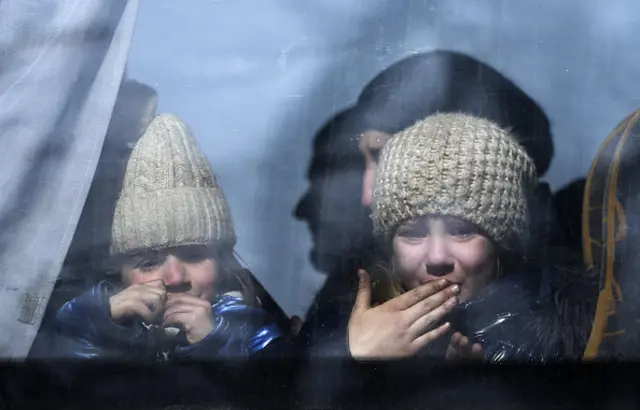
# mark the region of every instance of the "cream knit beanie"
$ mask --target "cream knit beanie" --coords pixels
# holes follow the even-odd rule
[[[112,229],[111,254],[128,254],[191,245],[209,245],[215,243],[234,245],[236,240],[233,224],[226,199],[207,161],[201,152],[188,127],[176,115],[162,114],[155,117],[134,148],[128,162],[121,192],[116,206]]]
[[[435,114],[396,134],[385,146],[381,156],[374,193],[373,216],[375,234],[388,244],[399,224],[411,218],[432,214],[452,216],[467,220],[485,231],[489,237],[505,250],[522,250],[528,239],[528,196],[536,181],[536,174],[534,162],[510,134],[490,121],[463,114]]]

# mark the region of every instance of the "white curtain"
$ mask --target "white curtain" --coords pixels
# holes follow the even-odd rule
[[[140,0],[1,0],[0,6],[0,359],[20,359],[25,358],[35,337],[54,284],[66,255],[83,207],[94,174],[125,67]]]

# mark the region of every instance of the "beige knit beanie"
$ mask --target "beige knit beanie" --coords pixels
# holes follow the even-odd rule
[[[452,216],[464,219],[481,228],[499,245],[506,250],[522,250],[528,239],[528,196],[536,181],[536,174],[534,162],[510,134],[490,121],[463,114],[435,114],[396,134],[385,146],[381,156],[374,193],[373,218],[376,235],[388,244],[399,224],[411,218],[432,214]]]
[[[111,254],[131,254],[146,251],[158,250],[176,246],[222,244],[234,245],[236,240],[233,224],[226,199],[207,161],[201,152],[188,127],[176,115],[162,114],[155,117],[134,148],[128,162],[121,192],[116,205],[112,231]]]

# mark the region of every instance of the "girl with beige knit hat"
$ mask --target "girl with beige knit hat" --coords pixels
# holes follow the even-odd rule
[[[529,217],[528,200],[536,181],[535,165],[524,149],[508,132],[490,121],[462,114],[436,114],[419,122],[391,138],[382,151],[373,197],[374,231],[389,259],[380,278],[372,283],[367,272],[360,271],[360,286],[348,328],[348,346],[353,357],[363,359],[411,356],[425,352],[449,358],[484,358],[490,361],[517,360],[545,360],[580,355],[589,330],[589,308],[566,306],[565,288],[539,299],[539,272],[525,263]]]
[[[112,228],[111,250],[112,258],[119,271],[119,279],[115,282],[104,280],[63,306],[56,314],[56,339],[54,355],[81,358],[127,358],[161,360],[172,358],[239,358],[252,356],[277,346],[283,334],[271,317],[255,303],[248,273],[240,264],[234,254],[236,237],[227,201],[210,167],[185,124],[174,115],[165,114],[155,117],[135,147],[128,162],[122,189],[116,205]]]

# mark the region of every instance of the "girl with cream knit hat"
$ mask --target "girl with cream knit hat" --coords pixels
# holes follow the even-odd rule
[[[228,204],[214,174],[185,124],[174,115],[164,114],[155,117],[135,147],[128,162],[122,189],[116,206],[112,228],[111,254],[120,274],[116,282],[104,280],[76,298],[66,303],[57,313],[55,351],[51,355],[81,358],[128,358],[166,361],[171,358],[239,358],[248,357],[277,345],[283,336],[272,318],[255,303],[248,272],[241,266],[234,253],[236,238]]]
[[[566,287],[540,298],[540,271],[526,263],[529,215],[528,200],[537,181],[534,162],[510,133],[490,121],[462,114],[436,114],[419,122],[391,138],[382,151],[373,197],[373,218],[375,234],[388,257],[380,278],[372,283],[367,272],[360,271],[360,287],[348,328],[348,346],[353,357],[360,359],[403,357],[426,352],[448,358],[483,358],[490,361],[519,360],[543,360],[581,356],[590,327],[590,298],[582,298],[583,305],[567,306]]]

